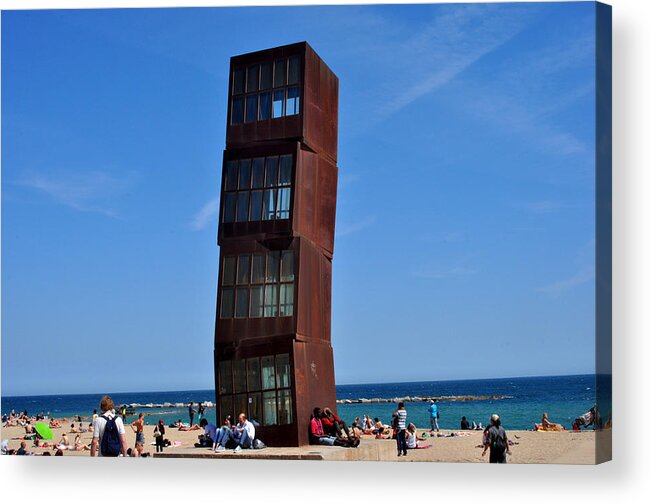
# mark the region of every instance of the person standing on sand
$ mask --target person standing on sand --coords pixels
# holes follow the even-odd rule
[[[397,444],[398,456],[407,456],[406,429],[406,425],[407,413],[405,409],[404,402],[399,402],[398,409],[393,413],[394,423],[394,428],[397,432],[396,438]]]
[[[201,422],[201,420],[205,412],[205,407],[204,407],[202,402],[200,402],[198,408],[198,421],[199,425]]]
[[[136,438],[135,445],[141,444],[144,448],[145,441],[144,432],[144,414],[140,413],[137,420],[131,424],[132,429],[136,434]]]
[[[117,435],[120,445],[120,451],[122,456],[126,456],[127,449],[124,425],[122,418],[116,415],[114,408],[114,402],[110,396],[103,396],[100,403],[100,408],[103,414],[96,418],[93,428],[93,435],[91,447],[90,456],[93,457],[99,454],[99,456],[111,456],[103,453],[104,447],[103,441],[106,429],[108,424],[110,430],[106,434],[110,436],[106,444],[113,444],[109,442],[114,435]]]
[[[489,460],[490,463],[507,463],[506,455],[511,454],[506,433],[501,424],[500,418],[497,414],[493,414],[490,421],[490,426],[485,433],[484,449],[482,453],[482,457],[485,456],[486,451],[490,448]]]
[[[193,424],[194,415],[196,412],[196,411],[193,407],[194,402],[190,402],[188,407],[188,411],[190,419],[190,426],[191,428],[194,423]]]
[[[164,442],[165,428],[163,423],[163,419],[159,419],[159,421],[154,430],[154,435],[156,447],[156,452],[163,452],[164,446]]]
[[[431,426],[430,432],[433,433],[435,429],[438,433],[440,430],[438,424],[439,413],[438,408],[434,400],[432,399],[429,406],[428,411],[430,415],[430,428]]]

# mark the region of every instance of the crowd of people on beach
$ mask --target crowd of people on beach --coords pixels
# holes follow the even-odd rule
[[[135,434],[135,446],[127,448],[125,439],[126,407],[121,406],[116,408],[110,396],[103,396],[100,402],[100,413],[95,409],[86,428],[81,415],[71,419],[54,419],[42,414],[30,416],[27,411],[17,413],[13,410],[2,418],[2,427],[22,427],[25,431],[18,449],[8,450],[8,441],[2,441],[2,453],[20,455],[36,454],[29,451],[27,441],[33,441],[33,447],[46,450],[40,454],[61,456],[67,451],[87,451],[92,456],[146,457],[151,455],[145,450],[145,420],[143,412],[129,425]],[[419,438],[417,426],[409,421],[404,402],[399,403],[388,424],[383,423],[380,418],[367,415],[356,419],[349,425],[328,407],[314,407],[308,427],[310,444],[354,448],[359,446],[363,436],[371,436],[376,439],[393,439],[396,443],[398,457],[406,457],[410,450],[431,448],[432,444],[425,443],[435,437],[450,437],[468,435],[461,432],[441,433],[439,428],[440,408],[433,399],[428,406],[429,430],[422,431]],[[240,413],[235,424],[227,415],[220,428],[207,420],[203,403],[198,403],[197,409],[191,401],[188,407],[189,424],[179,419],[167,426],[180,432],[203,430],[194,446],[208,448],[217,453],[232,449],[236,454],[245,449],[266,447],[256,436],[257,421],[247,419],[246,413]],[[482,442],[478,447],[483,448],[482,457],[489,451],[489,463],[505,463],[507,455],[511,453],[510,447],[519,443],[509,439],[498,415],[493,413],[487,426],[462,416],[459,425],[461,431],[482,430]],[[596,405],[573,421],[572,430],[577,431],[584,427],[611,428],[611,418],[604,425]],[[180,442],[172,443],[166,436],[166,427],[160,418],[153,428],[153,443],[157,453],[162,453],[166,447],[179,446]],[[69,433],[63,432],[57,442],[43,440],[35,428],[38,420],[48,421],[49,429],[61,429],[71,420]],[[566,431],[565,426],[550,421],[549,416],[545,411],[540,422],[533,425],[533,431],[550,432]],[[92,433],[91,443],[82,443],[82,433]],[[69,434],[74,434],[74,441],[70,440]],[[198,423],[193,422],[196,413]]]

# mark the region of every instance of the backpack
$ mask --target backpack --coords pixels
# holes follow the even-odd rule
[[[501,429],[496,429],[496,435],[492,443],[492,449],[498,454],[503,454],[507,448],[505,432],[500,430]]]
[[[116,457],[121,453],[122,445],[116,422],[116,417],[111,418],[104,416],[103,417],[106,421],[106,423],[103,434],[100,447],[101,455],[105,457]]]

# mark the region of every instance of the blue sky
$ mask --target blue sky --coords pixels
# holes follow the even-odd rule
[[[339,185],[333,281],[332,335],[337,383],[352,383],[586,373],[594,372],[594,127],[595,73],[594,7],[592,3],[35,11],[2,12],[2,391],[4,395],[211,388],[218,250],[216,238],[219,186],[224,140],[229,56],[306,39],[340,78]]]

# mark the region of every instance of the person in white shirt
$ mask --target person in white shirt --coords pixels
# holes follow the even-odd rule
[[[101,398],[100,407],[102,414],[95,419],[93,427],[93,436],[90,453],[92,457],[97,455],[102,456],[100,447],[105,428],[107,423],[107,419],[115,418],[115,423],[121,442],[121,455],[126,458],[127,449],[124,424],[122,418],[115,415],[113,399],[109,396],[105,396]]]
[[[224,434],[215,449],[215,452],[224,451],[226,446],[235,444],[235,453],[239,452],[243,448],[251,448],[253,441],[255,438],[255,428],[253,424],[247,420],[245,414],[241,413],[238,418],[239,422],[233,430],[223,429]]]

